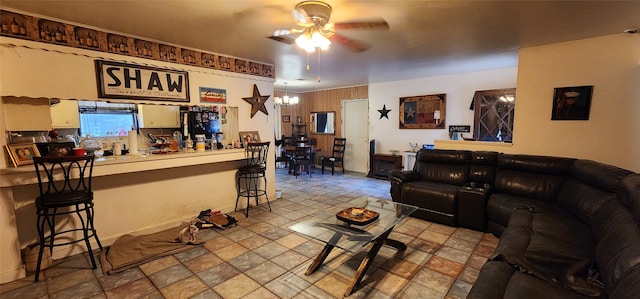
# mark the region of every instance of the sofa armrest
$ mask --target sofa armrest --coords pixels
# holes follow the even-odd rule
[[[492,186],[488,184],[482,184],[471,182],[466,184],[458,190],[458,225],[468,228],[481,231],[485,230],[487,221],[486,208],[488,198],[492,191]]]
[[[412,171],[408,171],[396,170],[389,173],[389,179],[392,181],[396,181],[401,183],[403,182],[407,182],[418,181],[422,178],[421,177],[419,173]]]
[[[402,194],[402,183],[408,182],[419,181],[420,177],[419,173],[412,171],[393,170],[389,174],[389,179],[391,183],[390,192],[392,199],[397,202],[401,201]]]

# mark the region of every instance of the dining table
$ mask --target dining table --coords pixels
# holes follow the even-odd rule
[[[312,166],[313,168],[315,164],[316,154],[322,151],[320,148],[318,148],[312,147],[311,154],[311,160],[313,161]],[[294,155],[296,150],[296,146],[288,145],[283,147],[285,148],[284,149],[287,154]],[[290,174],[292,173],[290,170]],[[305,146],[303,145],[302,145],[300,146]]]

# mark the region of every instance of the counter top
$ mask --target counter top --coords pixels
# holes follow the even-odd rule
[[[130,155],[100,157],[95,159],[93,173],[93,177],[118,174],[170,168],[222,162],[242,160],[246,158],[244,149],[225,149],[221,150],[189,153],[175,153],[129,156]],[[12,186],[33,184],[37,183],[37,178],[35,174],[35,168],[31,165],[13,168],[0,169],[0,187],[8,187]]]

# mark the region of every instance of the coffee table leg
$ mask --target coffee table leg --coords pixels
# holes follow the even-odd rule
[[[314,259],[313,263],[310,266],[305,273],[306,276],[310,275],[316,271],[323,263],[330,253],[334,247],[334,245],[329,245],[331,244],[335,244],[342,237],[342,233],[336,233],[331,239],[325,246],[318,256]]]
[[[362,261],[351,282],[344,294],[345,298],[353,293],[353,292],[359,285],[366,272],[376,256],[382,246],[387,243],[387,238],[391,232],[393,227],[387,231],[375,240],[373,245],[371,249],[367,254]],[[391,240],[401,244],[399,241]],[[390,245],[394,247],[396,246]]]
[[[310,266],[305,273],[306,276],[310,275],[316,271],[323,263],[324,261],[328,256],[334,247],[335,246],[331,245],[327,244],[320,253],[314,260],[312,264]]]

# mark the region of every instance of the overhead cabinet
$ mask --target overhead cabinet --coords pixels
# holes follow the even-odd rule
[[[51,107],[51,119],[53,128],[80,128],[80,119],[79,115],[78,102],[74,100],[60,100],[60,102],[56,104]]]
[[[147,104],[143,105],[138,105],[139,123],[142,128],[180,128],[179,122],[180,118],[179,113],[180,106],[158,105],[152,105]]]

